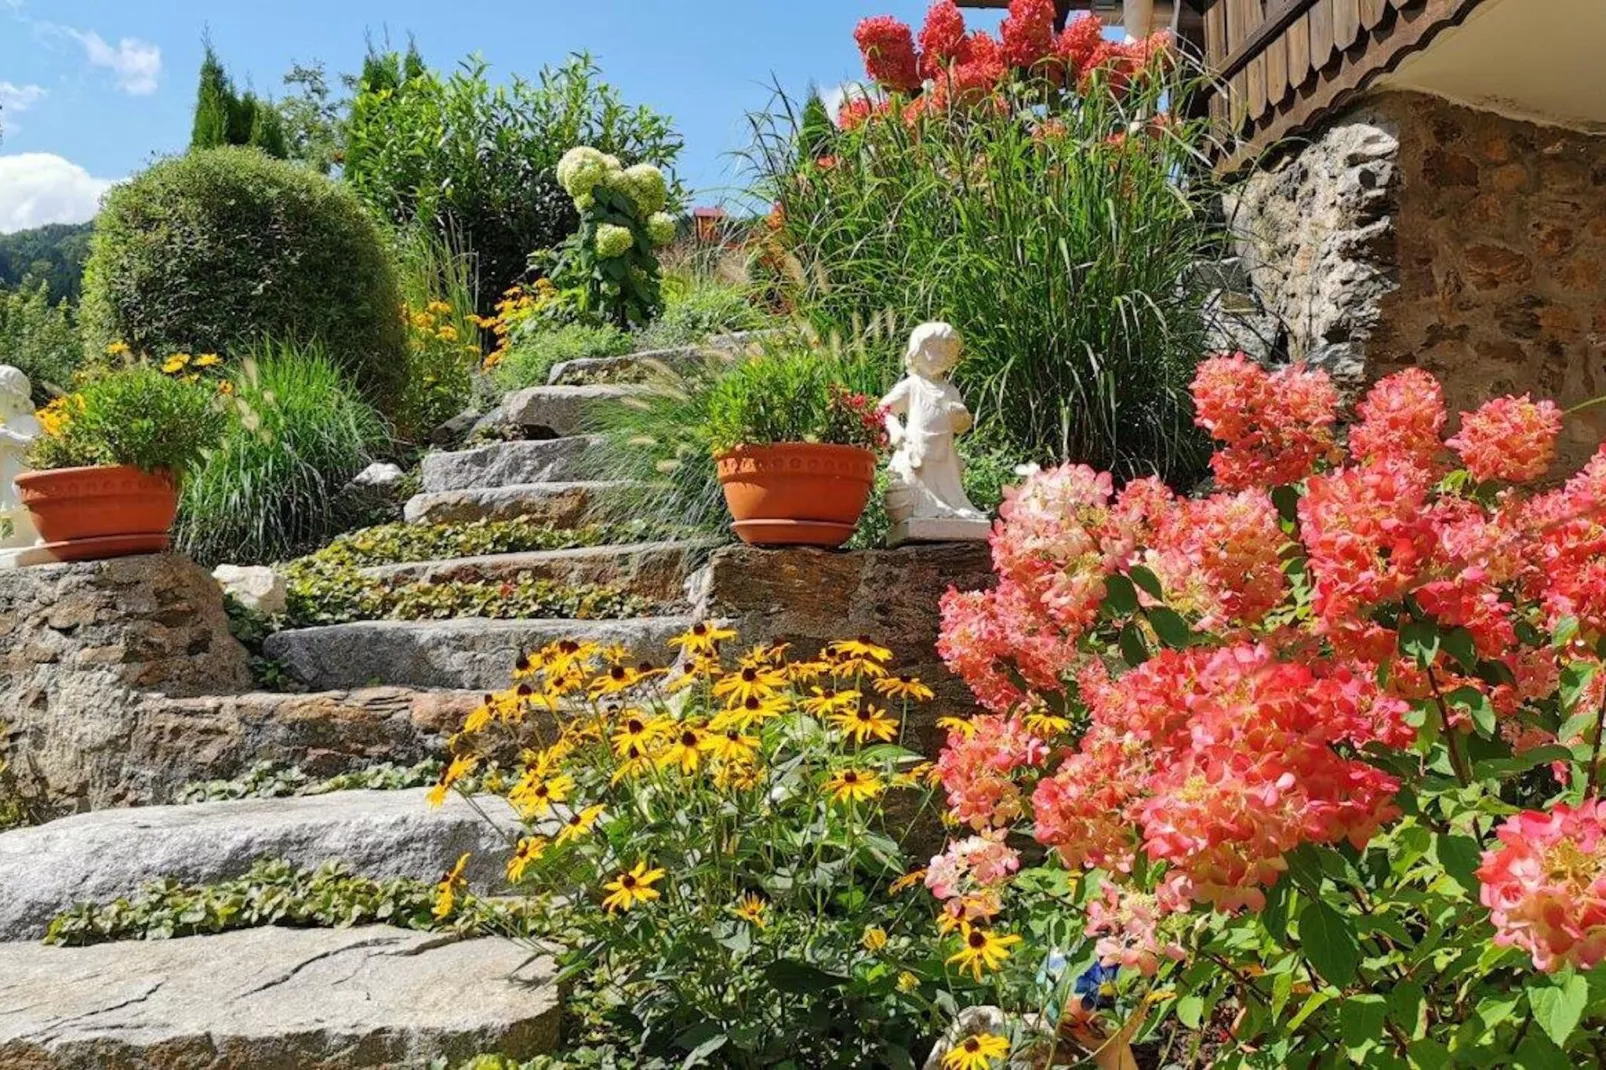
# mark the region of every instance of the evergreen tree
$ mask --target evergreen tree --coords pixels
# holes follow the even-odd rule
[[[817,89],[811,87],[809,96],[804,106],[799,127],[799,150],[802,157],[801,162],[808,162],[830,154],[835,134],[835,128],[824,102]]]
[[[194,149],[214,148],[233,143],[230,139],[232,123],[236,102],[233,86],[215,52],[208,41],[201,69],[190,147]]]

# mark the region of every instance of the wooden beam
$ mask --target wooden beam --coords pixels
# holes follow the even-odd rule
[[[1216,77],[1227,81],[1246,67],[1264,51],[1269,43],[1282,34],[1315,4],[1318,0],[1281,0],[1280,5],[1266,16],[1264,20],[1248,35],[1226,59],[1221,69],[1215,72]]]

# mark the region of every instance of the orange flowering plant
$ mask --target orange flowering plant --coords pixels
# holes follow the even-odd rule
[[[1199,424],[1216,439],[1214,494],[1183,500],[1154,478],[1133,480],[1117,493],[1109,476],[1075,464],[1036,473],[1008,495],[992,540],[997,588],[945,596],[940,650],[990,712],[954,727],[937,767],[952,816],[967,832],[931,863],[927,884],[957,924],[995,932],[1043,920],[1014,920],[1023,890],[1057,889],[1065,974],[1085,981],[1054,1014],[1087,1033],[1211,1046],[1214,1067],[1598,1066],[1606,1056],[1606,765],[1601,742],[1606,698],[1606,448],[1554,490],[1530,490],[1551,468],[1564,415],[1551,402],[1506,396],[1462,414],[1453,438],[1439,383],[1416,368],[1380,380],[1365,397],[1343,442],[1337,390],[1323,372],[1296,366],[1269,372],[1238,354],[1204,361],[1192,385]],[[1045,867],[1020,867],[1022,845],[1050,851]]]
[[[437,798],[471,775],[498,786],[524,827],[510,845],[505,874],[516,892],[547,903],[566,976],[584,977],[594,990],[599,1038],[628,1038],[628,1058],[723,1066],[911,1066],[951,1011],[946,968],[931,935],[931,909],[907,873],[900,839],[917,819],[932,824],[929,764],[902,745],[907,713],[933,694],[924,684],[889,667],[890,652],[865,639],[833,642],[813,658],[790,659],[784,646],[756,647],[732,659],[723,652],[733,632],[701,623],[675,639],[677,667],[636,663],[623,648],[560,641],[519,661],[513,688],[493,695],[465,721]],[[456,898],[461,878],[443,882],[443,902]]]

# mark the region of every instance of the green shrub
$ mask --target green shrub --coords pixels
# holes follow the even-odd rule
[[[406,380],[402,397],[393,417],[399,437],[410,442],[422,442],[427,433],[463,411],[474,399],[474,373],[483,358],[481,326],[475,310],[473,257],[455,251],[449,242],[426,229],[414,225],[397,236],[399,274],[408,332]]]
[[[800,119],[789,105],[760,120],[752,162],[762,177],[754,193],[776,206],[766,258],[786,265],[784,294],[821,332],[844,331],[890,313],[906,328],[930,318],[952,322],[964,335],[967,356],[955,375],[979,426],[1033,461],[1076,460],[1126,476],[1160,473],[1183,484],[1200,472],[1206,452],[1193,424],[1187,386],[1208,342],[1197,262],[1217,257],[1221,235],[1211,222],[1217,189],[1198,166],[1208,135],[1204,121],[1172,121],[1189,89],[1183,77],[1137,78],[1124,98],[1097,86],[1043,120],[1042,96],[999,97],[999,106],[875,119],[832,135],[829,165],[797,159]],[[1154,119],[1167,102],[1173,115]]]
[[[537,321],[530,321],[528,329],[517,332],[508,350],[493,369],[493,379],[504,391],[546,385],[553,367],[568,360],[619,356],[632,349],[630,336],[612,325],[591,326],[575,323],[551,328]]]
[[[349,522],[348,510],[353,507],[340,492],[386,443],[385,426],[317,347],[266,344],[229,373],[239,410],[221,445],[185,487],[178,528],[179,545],[200,561],[264,562],[285,558],[324,542]]]
[[[369,56],[348,123],[343,175],[357,195],[381,216],[403,226],[419,220],[455,236],[479,258],[478,307],[488,317],[503,293],[526,273],[530,253],[558,245],[579,226],[578,214],[554,174],[561,156],[576,145],[592,145],[630,164],[648,162],[670,167],[681,149],[681,140],[668,118],[641,106],[627,106],[588,56],[576,55],[557,68],[547,68],[532,82],[515,77],[509,85],[492,86],[484,62],[470,59],[449,75],[427,70],[416,53]]]
[[[665,305],[662,316],[638,334],[637,347],[644,350],[665,349],[701,344],[716,336],[737,332],[757,330],[765,326],[765,318],[752,302],[745,288],[722,283],[708,278],[666,276],[664,287]]]
[[[706,429],[712,449],[717,452],[741,446],[804,442],[832,443],[877,448],[885,443],[885,431],[874,408],[885,384],[879,367],[869,360],[846,358],[838,351],[813,348],[806,343],[799,348],[777,349],[736,363],[717,377],[709,388]]]
[[[535,264],[546,269],[555,286],[575,296],[578,313],[585,321],[610,323],[623,328],[644,326],[657,317],[663,304],[657,250],[675,240],[676,220],[667,212],[668,190],[662,171],[649,162],[625,168],[618,158],[586,145],[570,149],[559,162],[556,175],[579,212],[579,227],[561,246],[533,258]]]
[[[381,565],[489,555],[576,548],[641,541],[647,531],[640,522],[559,530],[531,517],[517,517],[506,520],[481,520],[452,524],[420,524],[394,523],[374,526],[340,535],[318,550],[294,563],[318,567],[358,568]]]
[[[33,468],[48,469],[106,465],[130,465],[146,471],[167,471],[179,476],[192,475],[204,452],[219,444],[226,423],[217,395],[209,385],[170,376],[146,362],[126,364],[88,380],[78,392],[58,399],[44,410],[40,420],[46,431],[35,443],[30,459]]]
[[[86,352],[97,358],[109,343],[120,340],[138,353],[207,352],[238,356],[263,337],[318,341],[375,404],[387,411],[396,405],[405,386],[407,344],[394,266],[377,228],[350,191],[319,174],[245,148],[219,148],[164,161],[110,192],[98,220],[86,274],[83,314]]]
[[[54,305],[49,302],[47,283],[42,280],[26,284],[15,290],[0,289],[0,361],[17,367],[30,378],[35,405],[43,405],[56,393],[69,390],[74,372],[82,358],[82,345],[66,299]]]

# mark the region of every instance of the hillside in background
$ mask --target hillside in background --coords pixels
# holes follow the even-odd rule
[[[51,299],[67,298],[76,303],[80,294],[83,267],[88,251],[93,223],[53,224],[35,229],[0,235],[0,287],[14,287],[27,276],[47,279]]]

